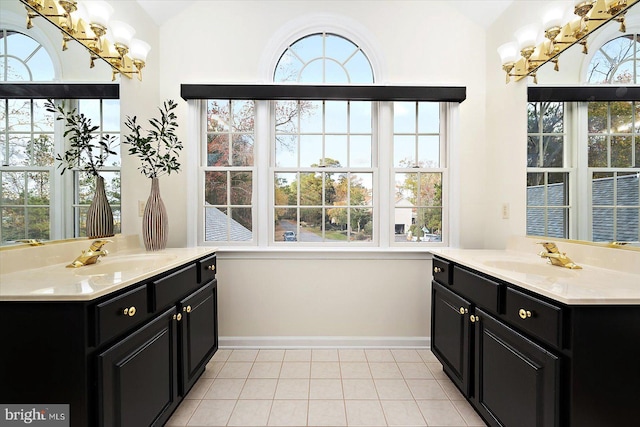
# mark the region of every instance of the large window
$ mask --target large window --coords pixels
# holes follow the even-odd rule
[[[289,247],[302,246],[396,246],[441,245],[447,239],[445,196],[447,177],[446,137],[441,131],[445,122],[445,102],[400,102],[354,99],[345,96],[322,98],[293,98],[247,101],[210,99],[199,102],[203,120],[206,107],[206,134],[201,152],[201,180],[203,187],[200,242]],[[335,34],[317,33],[302,38],[288,46],[280,57],[273,74],[275,83],[351,85],[373,84],[375,73],[365,53],[353,42]],[[260,193],[258,189],[267,189],[267,194]]]
[[[53,114],[46,111],[44,99],[4,99],[0,100],[0,186],[2,191],[0,199],[0,245],[23,239],[40,239],[45,240],[81,236],[85,234],[86,212],[94,193],[95,181],[77,170],[60,177],[54,161],[55,154],[65,151],[65,144],[61,122],[55,120]],[[19,83],[32,83],[50,81],[55,77],[52,61],[43,47],[33,39],[16,31],[0,30],[0,75],[4,84]],[[93,124],[99,127],[95,134],[104,133],[119,136],[120,114],[119,100],[84,99],[80,100],[64,100],[66,105],[91,118]],[[120,153],[110,158],[102,174],[105,179],[107,195],[113,210],[116,233],[120,231]]]

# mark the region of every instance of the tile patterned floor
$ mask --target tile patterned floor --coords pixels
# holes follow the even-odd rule
[[[319,349],[269,350],[220,349],[207,365],[207,369],[180,405],[166,425],[171,426],[451,426],[486,426],[443,372],[441,365],[429,350],[399,349]]]

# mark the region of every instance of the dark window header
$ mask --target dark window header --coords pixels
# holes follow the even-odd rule
[[[366,101],[424,101],[447,102],[463,102],[466,98],[466,87],[420,86],[369,86],[355,85],[351,86],[325,85],[313,85],[283,84],[279,85],[257,84],[181,84],[181,97],[186,100],[193,99],[229,99],[252,100],[343,100]]]
[[[528,102],[579,102],[602,101],[640,101],[640,86],[588,86],[566,87],[528,87]]]
[[[119,99],[119,84],[85,84],[41,83],[0,83],[0,98],[11,99]]]

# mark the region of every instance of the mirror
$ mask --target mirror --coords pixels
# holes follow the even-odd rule
[[[73,97],[52,95],[48,91],[59,93],[65,87],[67,92],[86,90],[75,97],[88,99],[66,99],[65,104],[88,117],[97,128],[93,133],[98,136],[102,133],[120,136],[120,104],[118,99],[97,99],[105,96],[113,98],[118,95],[105,94],[96,82],[96,78],[110,81],[111,73],[91,71],[92,85],[51,85],[36,82],[53,82],[61,79],[56,75],[55,57],[34,36],[47,37],[57,44],[60,37],[59,33],[48,34],[45,20],[33,20],[35,28],[31,31],[24,29],[24,9],[19,2],[8,4],[2,2],[3,17],[20,16],[20,26],[14,25],[0,26],[0,63],[5,64],[0,73],[4,96],[0,96],[0,235],[0,246],[24,246],[17,240],[36,239],[45,241],[83,237],[86,212],[93,196],[96,181],[80,171],[67,171],[62,177],[55,161],[56,154],[63,153],[65,147],[62,122],[56,121],[52,113],[47,112],[44,106],[46,99],[30,99],[34,96],[59,99]],[[114,214],[116,232],[120,231],[120,148],[117,155],[111,156],[103,173],[108,198]],[[62,74],[76,81],[81,81],[86,69],[86,51],[70,44],[67,52],[60,54]],[[11,83],[35,82],[20,92],[11,89]],[[68,89],[73,86],[86,86],[94,89]]]

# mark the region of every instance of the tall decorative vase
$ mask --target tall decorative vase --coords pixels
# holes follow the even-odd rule
[[[165,207],[160,195],[158,178],[152,178],[151,191],[145,207],[143,218],[143,240],[147,251],[155,251],[165,249],[167,244],[168,225],[167,220],[167,215]]]
[[[109,237],[114,235],[114,231],[113,214],[106,195],[104,184],[104,178],[97,176],[96,189],[93,199],[87,211],[86,232],[88,238],[96,238]]]

